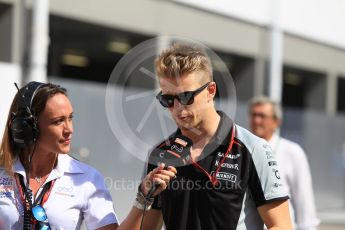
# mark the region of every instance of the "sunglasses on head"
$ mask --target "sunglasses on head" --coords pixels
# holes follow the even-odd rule
[[[51,230],[46,213],[44,208],[40,205],[37,205],[33,207],[32,210],[33,217],[35,218],[36,222],[35,226],[35,230]]]
[[[176,95],[162,94],[162,91],[157,94],[156,97],[159,101],[162,106],[168,108],[172,107],[174,104],[174,100],[176,99],[183,105],[189,105],[193,104],[194,100],[194,97],[203,91],[211,82],[208,82],[199,88],[193,91],[188,91],[180,93]]]

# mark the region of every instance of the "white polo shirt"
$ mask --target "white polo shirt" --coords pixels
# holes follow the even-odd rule
[[[90,166],[76,160],[65,154],[59,154],[56,168],[52,170],[45,183],[55,180],[54,184],[48,199],[43,206],[45,208],[51,228],[64,230],[79,229],[83,220],[88,229],[96,229],[106,225],[118,222],[117,217],[114,211],[112,199],[105,185],[103,176],[96,170]],[[22,229],[23,223],[23,207],[18,187],[14,178],[10,177],[2,167],[0,167],[0,230],[11,229]],[[13,167],[14,172],[18,173],[24,176],[26,182],[25,171],[20,161],[18,159]]]
[[[294,224],[294,229],[313,230],[317,229],[319,222],[318,218],[317,218],[312,185],[312,179],[307,158],[305,153],[301,147],[296,143],[280,137],[276,133],[269,141],[273,151],[276,155],[277,160],[279,164],[282,178],[286,186],[290,199],[289,201],[290,205],[290,211]]]

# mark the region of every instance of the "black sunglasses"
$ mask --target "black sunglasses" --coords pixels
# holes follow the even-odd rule
[[[193,91],[188,91],[180,93],[176,95],[162,94],[162,91],[157,94],[156,97],[159,101],[163,107],[169,108],[173,106],[174,104],[174,99],[176,99],[183,105],[191,105],[194,101],[194,97],[203,91],[211,82],[208,82],[199,88]]]

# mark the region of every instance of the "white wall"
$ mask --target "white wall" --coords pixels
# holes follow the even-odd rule
[[[281,25],[284,31],[290,33],[310,39],[340,47],[345,49],[345,32],[344,28],[345,14],[345,1],[341,0],[254,0],[216,0],[175,0],[173,1],[189,5],[206,10],[233,17],[259,25],[271,25],[272,10],[277,10],[280,12],[279,16]],[[276,9],[273,3],[278,4]]]
[[[0,138],[2,138],[7,117],[10,106],[13,98],[17,90],[14,85],[14,82],[18,82],[17,83],[20,88],[21,78],[21,70],[18,65],[7,63],[0,63],[0,117]]]

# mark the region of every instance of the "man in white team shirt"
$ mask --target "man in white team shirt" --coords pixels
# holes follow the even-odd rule
[[[309,230],[316,229],[319,221],[316,215],[312,185],[312,181],[308,161],[303,149],[296,143],[281,137],[279,135],[276,131],[278,130],[282,120],[282,110],[279,104],[266,97],[260,96],[252,99],[249,105],[250,129],[256,135],[267,140],[270,144],[278,162],[279,162],[281,174],[283,181],[286,185],[290,198],[291,216],[294,222],[294,228],[297,229]],[[272,161],[271,163],[273,166],[276,162]]]

